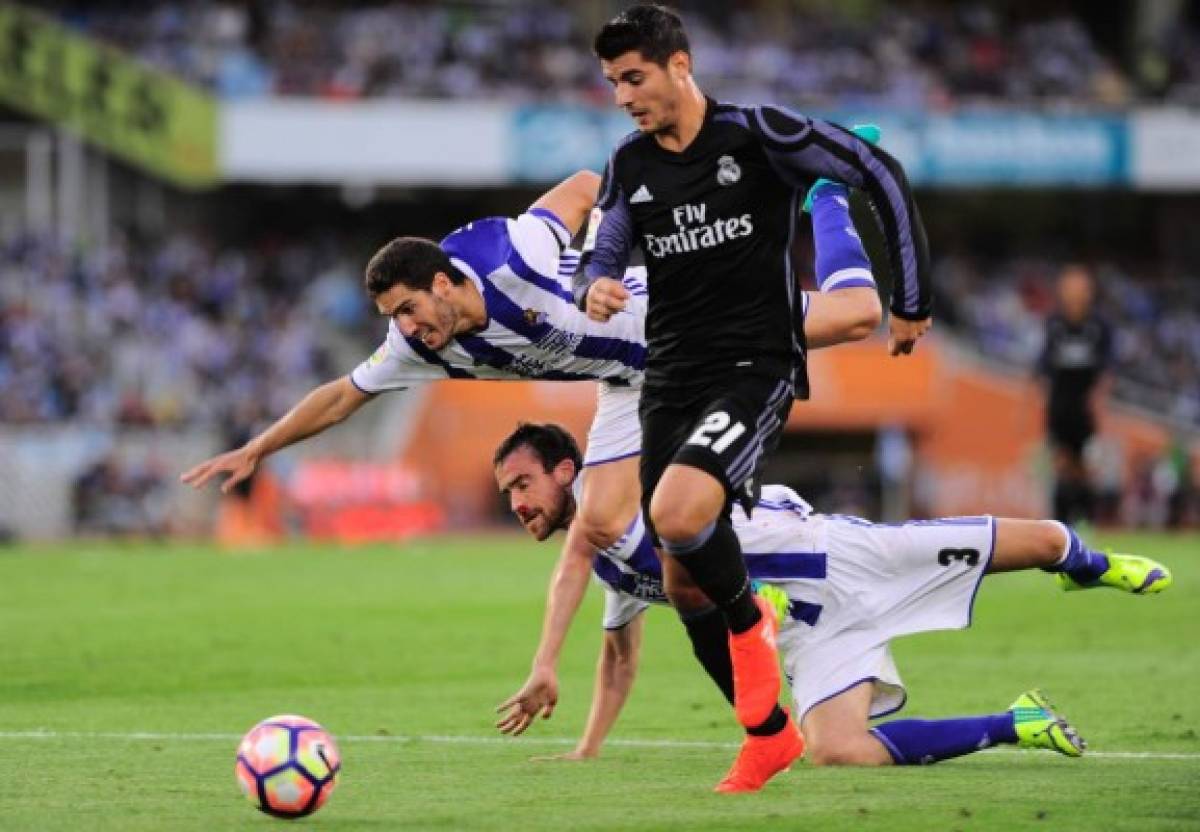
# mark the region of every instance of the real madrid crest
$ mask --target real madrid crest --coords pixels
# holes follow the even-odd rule
[[[718,166],[717,177],[718,184],[722,186],[731,186],[740,180],[741,176],[741,169],[732,155],[723,155],[717,159]]]

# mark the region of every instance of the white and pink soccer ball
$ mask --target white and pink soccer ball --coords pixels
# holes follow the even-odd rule
[[[279,818],[298,818],[313,813],[324,804],[335,787],[341,764],[340,754],[330,734],[314,721],[295,715],[279,715],[261,721],[244,736],[237,750],[236,774],[243,793],[261,811]]]

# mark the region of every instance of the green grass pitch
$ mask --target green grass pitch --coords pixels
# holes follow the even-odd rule
[[[981,589],[972,630],[897,641],[895,654],[911,693],[905,716],[944,716],[999,711],[1026,687],[1041,684],[1090,741],[1092,755],[1074,761],[1046,752],[994,751],[925,768],[817,769],[799,764],[756,795],[720,796],[709,792],[729,764],[738,735],[729,712],[694,664],[680,628],[668,610],[651,610],[640,680],[605,756],[587,763],[530,762],[531,755],[561,752],[583,726],[599,638],[599,592],[590,593],[562,661],[560,710],[520,740],[498,740],[493,707],[523,681],[539,629],[544,587],[556,550],[513,536],[434,539],[405,546],[356,549],[298,547],[244,554],[219,553],[202,546],[93,544],[0,550],[0,830],[266,829],[281,822],[257,813],[240,795],[232,772],[236,739],[261,717],[291,711],[317,719],[342,740],[343,778],[327,807],[301,825],[327,829],[568,830],[658,829],[1103,830],[1200,829],[1200,538],[1131,536],[1099,540],[1166,560],[1177,577],[1173,590],[1143,599],[1107,590],[1065,595],[1042,573],[990,577]]]

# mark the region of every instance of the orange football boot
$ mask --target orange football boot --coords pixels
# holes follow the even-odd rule
[[[730,634],[729,641],[733,673],[735,709],[738,720],[744,728],[752,728],[765,722],[777,704],[781,689],[781,678],[775,639],[777,628],[776,615],[770,603],[756,593],[753,599],[761,614],[760,621],[749,630],[739,634]]]
[[[718,783],[713,790],[719,793],[757,792],[777,773],[788,770],[793,762],[804,754],[805,742],[789,712],[785,728],[775,735],[763,737],[747,735],[737,757],[725,778]]]

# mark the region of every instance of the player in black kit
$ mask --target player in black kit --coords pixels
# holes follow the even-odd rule
[[[1073,265],[1065,267],[1058,279],[1058,310],[1047,319],[1045,341],[1037,369],[1047,382],[1047,431],[1054,452],[1055,482],[1053,500],[1054,516],[1066,524],[1092,519],[1093,494],[1084,458],[1084,448],[1096,430],[1096,405],[1106,394],[1108,385],[1106,372],[1112,350],[1112,337],[1109,325],[1093,311],[1094,287],[1090,273],[1082,266]]]
[[[750,735],[719,791],[753,791],[802,753],[803,743],[791,718],[777,706],[781,683],[774,643],[774,617],[756,602],[730,521],[732,501],[753,506],[762,459],[776,444],[794,397],[808,394],[799,294],[788,254],[802,196],[819,176],[864,190],[872,202],[888,243],[893,279],[890,352],[907,354],[930,325],[931,304],[925,234],[901,166],[890,156],[844,129],[775,107],[739,107],[706,99],[692,78],[689,44],[679,17],[659,5],[638,5],[615,17],[598,33],[593,46],[619,105],[631,115],[639,128],[616,148],[608,164],[585,247],[586,309],[601,321],[623,308],[628,296],[618,280],[635,245],[642,249],[648,272],[647,367],[640,407],[643,439],[640,473],[644,509],[664,553],[665,589],[683,620],[700,661],[723,689],[727,676],[737,717]]]

